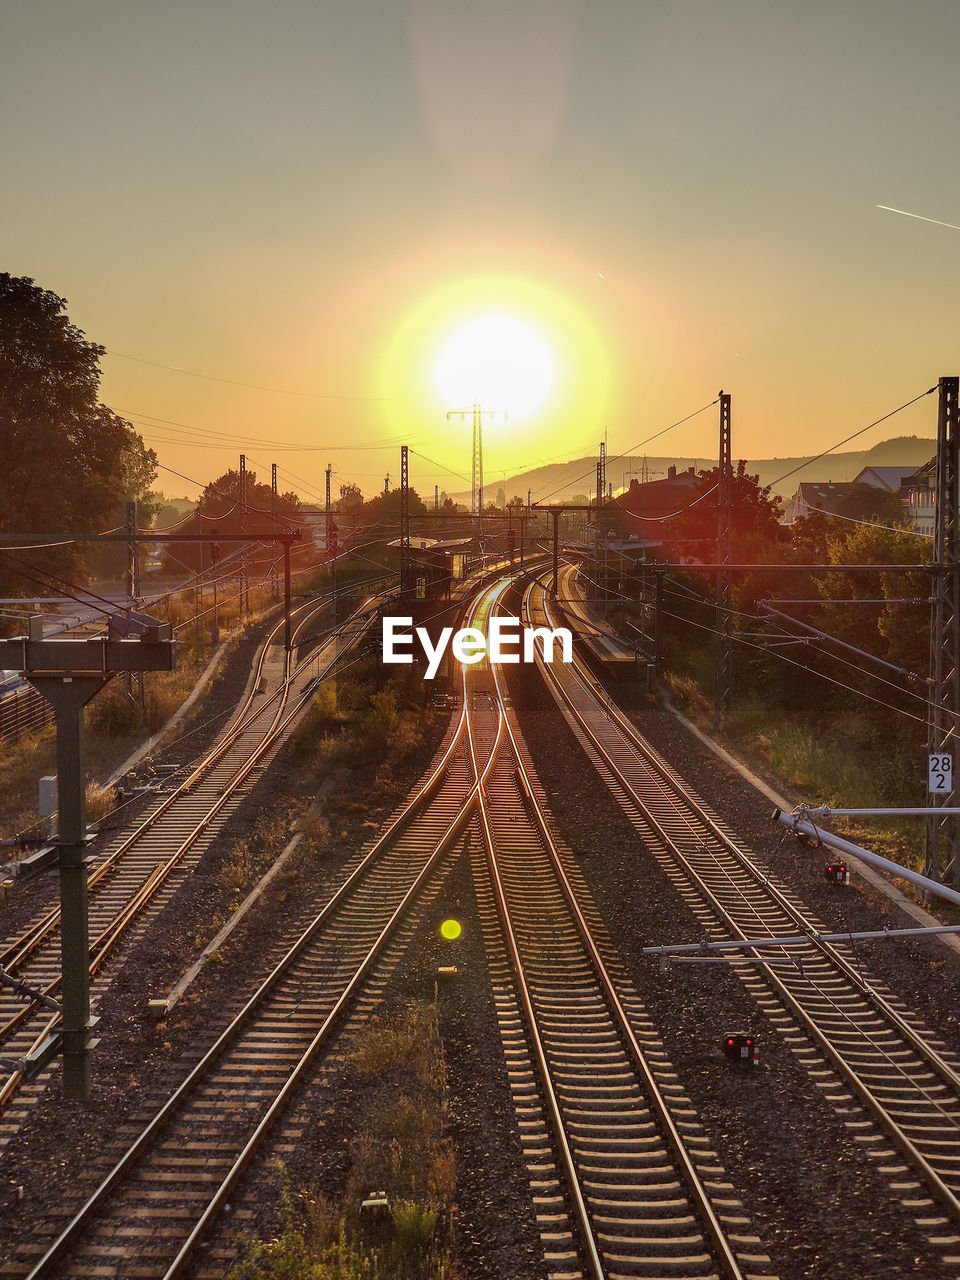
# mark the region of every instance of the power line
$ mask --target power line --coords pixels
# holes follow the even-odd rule
[[[254,384],[195,371],[114,351],[106,348],[105,354],[188,376],[235,386],[280,394],[319,399],[365,402],[385,402],[394,400],[398,397],[348,395],[297,390]]]
[[[649,436],[620,454],[607,459],[607,465],[611,466],[660,436],[689,421],[719,402],[717,397],[697,410]],[[537,501],[544,502],[562,489],[569,487],[592,473],[592,469],[563,482],[549,493],[542,496],[538,494]]]
[[[938,387],[934,386],[901,405],[895,409],[856,431],[820,453],[788,471],[764,487],[770,488],[803,469],[833,452],[837,449],[914,404],[925,397],[937,391]]]

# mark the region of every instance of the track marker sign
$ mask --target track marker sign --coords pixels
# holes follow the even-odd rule
[[[953,759],[951,754],[929,754],[928,759],[928,790],[929,794],[943,795],[951,793],[953,789],[952,771],[953,767]]]

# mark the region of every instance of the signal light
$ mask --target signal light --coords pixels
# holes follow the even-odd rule
[[[825,877],[829,883],[845,886],[849,886],[850,882],[850,873],[846,864],[843,861],[829,864],[825,868]]]
[[[733,1032],[724,1037],[722,1044],[723,1053],[732,1061],[749,1063],[754,1066],[759,1066],[759,1051],[755,1037],[743,1032]]]

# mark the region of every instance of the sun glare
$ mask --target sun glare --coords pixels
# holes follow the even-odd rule
[[[434,290],[415,303],[400,321],[383,353],[379,379],[386,423],[392,431],[422,436],[424,429],[437,433],[438,441],[427,440],[443,464],[465,472],[460,454],[450,451],[453,440],[464,436],[451,431],[445,415],[451,410],[469,410],[475,401],[492,415],[484,424],[484,438],[501,466],[521,465],[539,453],[555,453],[560,438],[568,451],[602,430],[608,386],[606,354],[592,325],[570,300],[532,281],[516,277],[493,275],[466,278]],[[506,422],[493,412],[499,410],[508,414]]]
[[[541,406],[549,394],[553,383],[553,360],[546,341],[529,326],[515,317],[504,314],[487,314],[462,324],[442,342],[434,364],[434,381],[440,396],[453,407],[464,407],[477,402],[484,408],[505,410],[512,420],[522,419]]]

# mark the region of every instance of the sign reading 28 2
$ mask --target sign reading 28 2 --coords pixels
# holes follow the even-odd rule
[[[933,794],[947,794],[953,791],[952,769],[953,765],[952,755],[944,754],[931,754],[928,758],[928,793]]]

